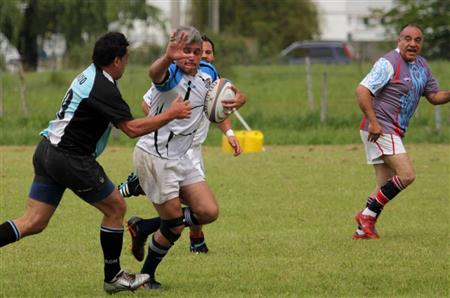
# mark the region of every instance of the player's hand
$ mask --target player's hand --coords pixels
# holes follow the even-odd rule
[[[229,136],[228,138],[227,136],[228,142],[233,149],[234,153],[234,156],[239,156],[242,152],[242,150],[240,144],[238,140],[235,136]]]
[[[371,142],[376,142],[381,135],[382,134],[382,130],[380,125],[377,121],[375,122],[370,122],[368,126],[368,141]]]
[[[165,56],[165,58],[171,61],[177,60],[188,57],[190,55],[185,53],[184,54],[183,49],[186,45],[187,40],[188,36],[187,32],[181,32],[179,37],[177,39],[175,32],[173,32],[170,37],[168,45],[166,49]]]
[[[191,113],[192,108],[189,101],[184,101],[182,100],[180,95],[178,95],[176,99],[172,102],[167,112],[171,115],[173,119],[185,119],[190,117],[192,112]]]
[[[233,85],[229,88],[235,93],[235,97],[232,99],[227,100],[223,100],[222,103],[225,108],[230,111],[230,113],[242,107],[246,102],[246,96],[237,88]]]

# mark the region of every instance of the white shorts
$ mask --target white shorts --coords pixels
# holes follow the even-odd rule
[[[138,175],[141,187],[153,203],[160,205],[172,199],[179,197],[180,187],[203,181],[205,180],[201,172],[197,169],[189,158],[174,160],[163,159],[148,153],[137,147],[135,147],[133,157],[134,167],[137,175]]]
[[[383,134],[378,138],[376,142],[368,142],[368,132],[366,131],[360,130],[360,135],[365,148],[366,156],[368,164],[381,164],[385,162],[380,158],[384,155],[394,155],[398,154],[407,153],[401,139],[399,136],[392,134]]]
[[[205,172],[205,170],[202,155],[201,145],[197,146],[194,146],[190,148],[187,152],[187,155],[189,159],[191,159],[194,165],[201,173],[204,178],[206,177]]]

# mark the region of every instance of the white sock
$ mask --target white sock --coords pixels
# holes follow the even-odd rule
[[[357,234],[360,235],[364,235],[365,234],[361,229],[357,228],[356,231]]]
[[[366,207],[363,211],[362,214],[363,215],[371,216],[372,217],[376,217],[377,215],[378,214],[374,212],[370,210],[370,209]]]

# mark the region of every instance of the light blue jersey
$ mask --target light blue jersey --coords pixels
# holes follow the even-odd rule
[[[186,119],[177,119],[170,122],[156,131],[144,136],[140,138],[137,144],[138,147],[149,153],[165,159],[177,159],[184,158],[187,151],[191,146],[193,141],[194,136],[204,116],[204,101],[209,87],[219,76],[212,65],[208,63],[208,67],[204,66],[197,71],[196,75],[192,76],[184,73],[179,67],[174,64],[169,65],[169,76],[167,80],[161,84],[155,84],[145,96],[150,99],[150,116],[155,116],[167,110],[172,102],[178,95],[185,100],[189,100],[192,108],[192,113],[190,118]]]

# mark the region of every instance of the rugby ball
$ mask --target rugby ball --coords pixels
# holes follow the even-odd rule
[[[215,123],[219,123],[225,120],[235,109],[230,109],[223,106],[222,103],[223,100],[233,99],[235,96],[235,92],[231,88],[232,84],[228,79],[220,78],[213,82],[207,92],[204,107],[205,113],[209,121]]]

